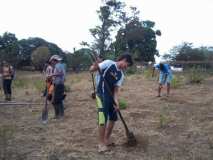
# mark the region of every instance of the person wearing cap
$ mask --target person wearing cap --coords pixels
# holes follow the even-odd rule
[[[58,119],[63,117],[64,115],[64,106],[63,102],[64,98],[64,87],[65,75],[65,71],[64,67],[61,63],[62,58],[61,57],[57,55],[53,55],[50,59],[50,62],[53,64],[54,68],[52,76],[53,78],[54,90],[53,92],[52,103],[54,107],[55,113],[55,118]]]
[[[98,151],[103,152],[108,151],[108,147],[113,144],[111,141],[111,135],[114,125],[117,120],[117,110],[119,110],[118,96],[119,90],[123,82],[124,78],[123,70],[128,69],[126,68],[134,64],[133,63],[131,56],[129,54],[125,54],[121,56],[120,56],[116,62],[111,60],[104,60],[103,62],[99,63],[97,62],[93,64],[90,68],[91,73],[100,70],[100,80],[98,81],[98,85],[96,98],[98,114],[99,139]],[[113,103],[113,98],[114,100],[116,104]]]
[[[53,76],[52,78],[53,72],[54,70],[53,65],[50,60],[48,60],[45,65],[43,72],[45,75],[45,77],[46,87],[44,91],[43,96],[47,96],[47,99],[50,101],[52,97],[53,87],[54,89],[53,84]]]
[[[4,61],[3,62],[1,70],[2,78],[3,88],[6,102],[7,101],[11,101],[12,91],[11,87],[12,83],[12,81],[14,77],[15,72],[13,68],[8,62]]]
[[[170,65],[162,62],[158,64],[156,64],[153,66],[153,70],[152,77],[154,74],[155,69],[159,70],[160,71],[159,80],[158,94],[157,97],[161,97],[161,90],[164,84],[165,85],[167,86],[167,97],[169,96],[170,92],[170,85],[172,78],[172,73]]]

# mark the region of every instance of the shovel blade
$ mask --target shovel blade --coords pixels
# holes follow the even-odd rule
[[[134,132],[128,132],[127,135],[128,140],[127,143],[128,146],[136,146],[137,145],[137,141],[133,133]]]
[[[44,109],[42,112],[42,117],[41,115],[42,123],[47,123],[48,117],[48,113],[47,109]]]

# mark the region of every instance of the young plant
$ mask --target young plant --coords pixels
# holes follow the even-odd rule
[[[119,101],[119,105],[120,109],[126,109],[127,107],[127,103],[125,99],[120,99]]]

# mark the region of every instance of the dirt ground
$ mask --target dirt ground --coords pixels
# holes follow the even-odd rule
[[[135,147],[127,147],[124,145],[126,141],[125,133],[121,121],[117,122],[112,136],[116,146],[111,148],[110,152],[103,154],[97,153],[97,135],[96,112],[95,101],[90,97],[92,90],[92,85],[90,73],[82,73],[68,75],[66,83],[70,88],[65,101],[65,118],[62,120],[53,120],[53,108],[49,104],[49,119],[48,124],[44,125],[40,120],[42,105],[0,105],[0,129],[1,133],[0,154],[1,158],[5,157],[11,160],[71,160],[213,160],[213,77],[209,77],[201,85],[192,85],[186,84],[177,89],[172,89],[170,97],[163,96],[160,98],[156,98],[157,90],[157,81],[153,80],[146,80],[143,76],[138,74],[127,77],[121,90],[120,96],[127,101],[128,105],[126,109],[121,111],[131,131],[133,131],[139,144]],[[44,98],[41,97],[41,93],[30,86],[29,88],[15,89],[13,101],[20,102],[44,102]],[[40,73],[22,75],[31,80],[42,79]],[[0,102],[3,102],[3,96],[1,92]]]

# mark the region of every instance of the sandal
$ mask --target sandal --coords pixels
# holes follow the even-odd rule
[[[109,147],[115,147],[117,145],[113,142],[110,143],[106,145]]]
[[[106,145],[100,144],[98,146],[98,151],[99,153],[103,153],[109,151],[108,147]]]

